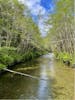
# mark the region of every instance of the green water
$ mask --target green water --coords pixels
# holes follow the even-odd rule
[[[74,69],[70,68],[59,62],[54,60],[53,54],[49,54],[42,56],[39,58],[33,61],[26,63],[20,64],[15,66],[13,70],[29,74],[35,76],[39,77],[39,80],[34,79],[27,77],[11,73],[8,72],[1,76],[0,77],[0,99],[21,99],[28,100],[26,99],[31,100],[73,100],[74,96],[73,91],[74,93]],[[46,81],[42,80],[40,80],[42,78],[47,79]]]

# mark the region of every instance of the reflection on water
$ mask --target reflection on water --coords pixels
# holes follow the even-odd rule
[[[43,78],[43,79],[47,79],[47,81],[40,80],[39,82],[38,96],[40,100],[42,99],[42,100],[45,100],[49,98],[50,100],[53,100],[51,99],[51,96],[49,96],[49,91],[50,91],[50,95],[51,95],[51,88],[49,88],[51,83],[50,81],[50,76],[53,76],[54,73],[54,70],[53,70],[54,68],[53,68],[53,65],[52,65],[50,60],[52,60],[51,58],[53,57],[53,54],[44,55],[41,59],[42,59],[41,64],[40,64],[40,77],[42,79]],[[49,88],[49,91],[48,91],[48,88]],[[49,87],[48,86],[49,85]],[[41,99],[40,98],[41,98]]]
[[[39,80],[37,80],[22,76],[10,73],[7,73],[1,76],[0,79],[0,98],[3,99],[21,99],[28,100],[26,99],[31,100],[38,100],[36,99],[41,100],[72,100],[73,94],[73,70],[67,67],[68,66],[63,66],[63,64],[54,61],[54,55],[52,54],[47,54],[49,55],[45,55],[39,58],[34,61],[32,61],[28,63],[22,64],[15,66],[14,70],[29,74],[35,76],[37,76],[41,79]],[[40,80],[42,79],[48,79],[45,81],[46,80]],[[27,68],[29,69],[24,69]],[[69,75],[69,79],[68,77]]]
[[[39,83],[38,93],[38,97],[42,99],[43,100],[45,99],[46,100],[48,96],[48,88],[47,90],[48,86],[48,81],[40,80]],[[41,66],[40,78],[43,79],[41,78],[45,79],[48,79],[47,75],[46,66],[47,65],[42,65],[44,66]]]

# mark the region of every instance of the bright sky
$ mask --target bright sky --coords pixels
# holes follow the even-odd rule
[[[43,36],[45,36],[49,28],[50,27],[52,26],[48,26],[43,23],[45,22],[43,21],[48,20],[48,14],[50,13],[51,14],[54,10],[54,2],[53,1],[55,0],[18,0],[21,1],[26,5],[27,5],[31,13],[32,17],[35,22],[37,22],[39,28],[42,35]]]

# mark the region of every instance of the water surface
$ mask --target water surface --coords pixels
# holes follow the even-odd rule
[[[23,76],[11,73],[8,72],[1,76],[0,77],[0,99],[21,99],[28,100],[26,99],[34,100],[38,99],[39,100],[73,100],[74,94],[73,96],[74,88],[74,71],[73,69],[68,67],[69,66],[66,66],[60,62],[54,60],[54,55],[52,54],[48,54],[43,56],[42,56],[37,59],[33,61],[31,61],[27,63],[20,64],[15,66],[13,70],[29,74],[35,76],[39,77],[39,80],[38,80]],[[48,79],[45,81],[46,80],[41,80],[42,78],[44,79]]]

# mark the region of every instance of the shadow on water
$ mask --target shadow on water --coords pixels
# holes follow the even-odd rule
[[[1,76],[0,79],[0,98],[3,99],[28,99],[37,100],[35,99],[41,100],[67,100],[67,97],[68,95],[70,99],[71,97],[72,99],[73,94],[71,93],[72,95],[70,95],[70,90],[71,90],[72,93],[73,87],[73,83],[72,85],[73,79],[73,73],[72,75],[73,71],[72,70],[62,66],[64,65],[59,63],[60,62],[55,62],[54,59],[54,55],[52,54],[48,54],[43,56],[42,56],[34,61],[28,62],[30,63],[25,63],[15,66],[13,70],[18,71],[29,74],[35,76],[39,77],[41,79],[43,78],[48,80],[44,81],[45,80],[37,80],[30,78],[26,77],[15,74],[10,73],[6,73],[6,74]],[[70,85],[68,85],[70,89],[69,89],[68,88],[67,86],[68,82],[71,82]],[[68,76],[69,74],[71,79],[68,79]],[[63,82],[64,80],[65,79],[66,82]],[[60,99],[61,95],[63,97]],[[67,92],[67,94],[64,93]],[[66,99],[61,99],[64,98]],[[61,78],[62,76],[62,80]],[[65,78],[63,78],[64,76]],[[67,72],[69,73],[66,73]]]

